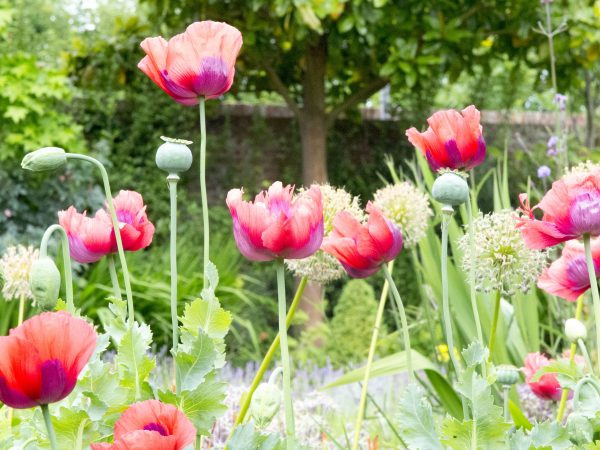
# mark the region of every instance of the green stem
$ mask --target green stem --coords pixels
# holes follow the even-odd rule
[[[134,306],[130,279],[124,250],[118,220],[114,206],[110,184],[107,172],[103,164],[96,159],[83,154],[66,153],[67,158],[82,160],[94,164],[100,171],[108,207],[114,231],[120,262],[122,267],[128,307],[129,324],[132,328],[134,324]]]
[[[470,194],[467,198],[466,208],[467,212],[469,233],[469,238],[470,254],[471,254],[469,271],[470,293],[471,305],[476,327],[478,340],[483,346],[483,333],[478,309],[475,285],[475,255],[476,251],[474,231],[473,220],[473,212]]]
[[[200,184],[202,208],[203,220],[203,231],[204,235],[203,244],[204,284],[206,287],[206,276],[209,259],[209,223],[208,206],[206,182],[206,131],[205,108],[205,97],[199,97],[199,114],[201,141],[200,142]]]
[[[40,409],[41,408],[45,424],[48,434],[48,438],[50,442],[51,448],[53,450],[58,450],[57,441],[56,443],[56,438],[48,405],[40,405]]]
[[[291,370],[287,334],[286,311],[287,307],[286,302],[285,288],[284,263],[283,259],[278,259],[276,263],[278,294],[278,307],[279,329],[281,348],[281,359],[283,371],[283,393],[285,410],[286,426],[286,443],[288,450],[293,448],[292,443],[295,439],[295,433],[294,414],[292,401],[291,384]]]
[[[371,340],[364,376],[361,389],[361,395],[359,403],[359,407],[356,418],[354,434],[352,450],[358,450],[360,435],[360,433],[365,412],[369,380],[377,342],[389,289],[389,283],[387,279],[385,279],[380,298]],[[388,266],[388,271],[393,270],[393,261],[391,261]]]
[[[25,296],[21,294],[19,301],[18,321],[17,326],[20,326],[23,322],[24,318],[25,300]]]
[[[384,274],[389,285],[399,311],[402,324],[402,330],[404,341],[404,348],[406,356],[407,371],[411,382],[415,381],[412,363],[412,354],[410,342],[410,336],[408,330],[408,323],[403,303],[394,281],[386,264],[382,265]]]
[[[550,60],[551,72],[551,77],[553,90],[555,94],[558,92],[557,87],[556,73],[555,64],[555,55],[554,48],[552,27],[551,16],[551,9],[550,2],[545,2],[546,24],[547,28],[546,32],[548,40]]]
[[[590,371],[593,375],[594,371],[593,364],[590,356],[587,350],[585,343],[582,339],[578,339],[577,343],[582,354],[583,355],[587,365],[588,365]]]
[[[179,180],[179,176],[175,174],[169,174],[167,180],[169,185],[170,203],[170,270],[171,284],[170,295],[172,330],[173,341],[172,348],[172,354],[174,358],[177,351],[179,338],[178,335],[179,328],[178,313],[178,281],[177,258],[177,183]],[[181,385],[180,374],[177,365],[175,365],[175,374],[176,394],[179,395],[181,390]]]
[[[74,314],[74,304],[71,261],[68,237],[66,232],[63,227],[57,224],[54,224],[47,228],[43,235],[40,247],[40,257],[46,257],[49,238],[57,230],[61,236],[61,249],[63,261],[63,268],[65,283],[65,288],[67,311]]]
[[[235,428],[244,421],[254,393],[257,388],[260,384],[280,344],[280,334],[277,335],[271,344],[253,380],[249,390],[244,399],[234,425],[227,440],[229,440]],[[287,314],[286,321],[286,327],[289,328],[291,324],[292,320],[300,302],[308,280],[305,276],[300,281],[295,295]]]
[[[493,351],[495,347],[496,333],[499,315],[501,299],[501,293],[499,290],[496,295],[493,315],[491,332],[489,340],[489,349],[488,362],[491,362],[493,358]]]
[[[122,295],[119,281],[115,265],[114,256],[112,253],[107,256],[108,265],[111,281],[113,288],[113,292],[114,296],[118,299],[122,299]]]
[[[596,326],[596,339],[597,351],[600,352],[600,298],[597,280],[595,272],[595,267],[592,255],[590,235],[586,233],[583,237],[588,271],[591,287],[595,322]],[[600,356],[597,361],[600,365]]]
[[[509,414],[509,393],[510,387],[505,385],[504,387],[503,385],[503,402],[504,418],[505,422],[508,422],[510,417]],[[483,366],[485,365],[484,363]]]
[[[425,306],[425,314],[430,335],[430,342],[432,346],[432,355],[437,355],[438,353],[436,346],[436,326],[433,318],[433,314],[430,301],[423,289],[424,282],[420,267],[419,266],[419,261],[416,249],[413,247],[411,250],[411,256],[417,279],[419,293]],[[439,361],[437,357],[435,361]]]

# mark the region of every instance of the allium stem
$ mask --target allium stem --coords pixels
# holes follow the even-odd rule
[[[592,255],[590,235],[585,233],[583,237],[588,271],[591,287],[593,302],[594,315],[596,327],[596,338],[597,352],[600,352],[600,298],[597,280],[595,272],[595,267]],[[600,365],[600,356],[597,361]]]
[[[563,418],[569,391],[569,388],[564,388],[562,391],[561,397],[557,413],[556,421],[560,423]],[[575,315],[575,320],[580,320],[581,315],[582,313],[584,296],[580,295],[577,300]],[[570,347],[569,362],[571,365],[573,364],[577,348],[576,342],[572,342]],[[591,364],[590,366],[590,370],[593,370]]]
[[[48,404],[40,406],[43,416],[49,439],[52,450],[58,450],[58,447],[54,430],[52,423],[51,415],[50,414]]]
[[[19,303],[18,320],[17,326],[20,326],[23,322],[24,318],[25,296],[21,295],[19,299]]]
[[[254,393],[257,388],[260,384],[263,378],[265,373],[270,365],[280,344],[280,334],[277,334],[260,365],[247,393],[244,397],[244,399],[234,425],[227,440],[228,441],[236,427],[244,421]],[[287,314],[286,321],[286,327],[289,328],[296,311],[301,300],[308,280],[307,277],[303,277],[300,281],[294,297]]]
[[[72,272],[70,254],[68,237],[66,232],[63,227],[57,224],[54,224],[47,228],[42,238],[40,246],[40,257],[44,257],[47,256],[47,251],[49,238],[55,231],[59,232],[61,239],[61,250],[63,261],[63,272],[65,283],[65,290],[67,311],[74,314],[74,302],[72,276]]]
[[[200,184],[202,208],[203,220],[203,262],[204,286],[206,287],[207,270],[209,259],[209,247],[210,243],[209,238],[209,219],[206,180],[206,130],[205,107],[205,97],[199,97],[199,116],[201,140],[200,141]]]
[[[295,432],[294,415],[291,391],[291,372],[289,352],[287,336],[286,311],[287,307],[286,303],[284,263],[283,259],[278,259],[276,262],[278,293],[278,306],[279,330],[281,345],[281,359],[283,371],[283,393],[285,410],[286,440],[286,445],[288,450],[293,450],[293,443],[295,440]]]
[[[419,292],[425,306],[425,314],[428,325],[430,336],[430,340],[432,347],[432,355],[437,355],[436,342],[436,323],[433,318],[433,313],[430,302],[423,288],[424,283],[422,274],[419,268],[419,261],[416,249],[413,247],[411,250],[411,254],[413,265],[416,274]]]
[[[177,183],[179,180],[179,176],[175,174],[169,174],[167,178],[169,187],[170,201],[170,275],[171,279],[170,294],[171,317],[172,325],[172,354],[174,358],[177,351],[179,338],[178,333],[179,329],[178,312],[178,281],[177,258]],[[180,395],[181,386],[180,373],[175,363],[175,376],[176,394]]]
[[[117,273],[113,254],[108,254],[107,257],[109,272],[113,289],[113,293],[116,299],[122,299],[122,294],[118,277]]]
[[[360,401],[356,419],[355,426],[352,450],[358,450],[360,435],[363,419],[365,412],[368,389],[368,385],[377,342],[386,302],[389,290],[389,283],[386,277],[381,293],[370,345],[365,372],[362,384]],[[388,272],[392,270],[393,268],[394,261],[390,261],[387,268]]]
[[[491,362],[493,359],[493,353],[495,346],[496,334],[499,316],[501,299],[501,293],[502,292],[498,291],[495,298],[492,325],[489,339],[489,343],[488,350],[489,348],[488,362]]]
[[[415,380],[412,363],[412,354],[410,342],[410,336],[408,330],[408,323],[403,303],[395,283],[392,277],[387,265],[383,263],[382,267],[386,280],[390,286],[392,293],[399,311],[400,317],[402,324],[402,332],[404,340],[404,348],[406,356],[407,371],[411,382]]]
[[[66,153],[67,158],[83,160],[94,164],[100,171],[102,178],[105,195],[114,231],[117,248],[122,269],[126,293],[128,308],[128,319],[130,327],[133,327],[135,318],[133,299],[130,279],[119,226],[119,223],[114,206],[110,184],[107,172],[103,164],[96,159],[83,154]]]
[[[471,256],[470,260],[469,273],[470,295],[472,310],[476,327],[478,340],[483,346],[483,335],[481,323],[478,310],[477,299],[475,285],[475,255],[476,251],[473,221],[473,212],[472,208],[471,195],[467,197],[466,207],[467,211],[469,234],[469,244]]]

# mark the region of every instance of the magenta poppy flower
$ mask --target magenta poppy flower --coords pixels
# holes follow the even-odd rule
[[[76,261],[82,263],[90,263],[98,261],[104,256],[112,252],[112,239],[111,237],[113,229],[112,224],[98,218],[87,217],[85,212],[82,214],[77,212],[75,208],[72,206],[65,211],[60,211],[58,214],[59,223],[65,230],[68,236],[70,253],[71,257]]]
[[[322,242],[324,230],[322,197],[319,189],[315,186],[294,196],[294,187],[289,185],[284,188],[281,182],[275,182],[269,189],[258,194],[253,202],[243,201],[243,189],[233,189],[229,191],[226,202],[232,216],[234,236],[240,252],[247,258],[254,261],[266,261],[278,258],[293,259],[307,258],[318,250]]]
[[[367,223],[362,224],[348,212],[341,212],[336,215],[333,221],[333,230],[328,237],[324,239],[322,249],[337,258],[350,276],[356,278],[365,278],[378,271],[381,265],[394,259],[402,249],[403,242],[400,230],[388,219],[384,217],[378,209],[370,201],[367,205],[366,210],[369,215]]]
[[[537,283],[538,287],[553,295],[558,296],[573,302],[581,295],[590,288],[590,282],[583,244],[576,241],[568,241],[565,246],[560,257],[544,270]],[[600,239],[594,239],[591,243],[592,253],[596,274],[600,276]]]
[[[549,400],[556,401],[560,400],[562,391],[556,375],[552,373],[547,373],[541,376],[538,381],[534,382],[531,381],[537,371],[544,367],[549,365],[552,361],[538,352],[528,354],[524,361],[524,366],[522,370],[525,374],[526,382],[536,396],[544,400]]]
[[[533,208],[530,207],[526,194],[520,195],[522,217],[519,221],[518,226],[521,230],[526,243],[530,248],[537,249],[547,248],[566,241],[580,238],[585,234],[596,236],[600,235],[600,170],[594,170],[590,172],[575,172],[565,175],[559,180],[553,183],[552,187],[544,196],[538,205]],[[537,220],[533,214],[536,209],[543,210],[542,220]]]
[[[455,110],[447,110],[435,112],[427,121],[429,126],[425,132],[421,133],[414,127],[407,130],[406,135],[411,143],[424,154],[433,172],[444,168],[453,170],[458,169],[469,170],[483,162],[486,155],[486,144],[482,134],[482,128],[480,124],[480,112],[472,105],[459,112]]]
[[[209,99],[219,97],[231,88],[235,72],[235,62],[242,44],[242,35],[236,28],[225,23],[209,21],[192,23],[184,32],[173,37],[168,41],[161,37],[146,38],[140,45],[147,55],[137,65],[148,77],[177,102],[189,106],[197,104],[200,96]]]

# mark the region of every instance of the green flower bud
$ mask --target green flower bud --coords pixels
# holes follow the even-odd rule
[[[58,300],[61,281],[60,273],[53,260],[48,257],[43,257],[33,262],[30,274],[30,285],[34,300],[39,308],[46,311],[54,309]]]
[[[21,164],[22,168],[30,171],[39,172],[51,171],[59,168],[66,164],[67,158],[65,151],[61,148],[55,147],[46,147],[27,154],[23,159]]]
[[[574,318],[566,319],[565,326],[565,334],[569,340],[575,342],[580,339],[585,339],[587,336],[587,330],[585,325],[580,321]]]
[[[469,193],[469,188],[465,179],[459,175],[453,172],[446,172],[439,176],[435,181],[432,188],[432,195],[435,200],[446,205],[457,206],[467,201]]]
[[[172,174],[188,171],[192,164],[192,153],[188,146],[193,142],[183,140],[168,138],[163,136],[161,139],[166,142],[158,148],[156,155],[156,164],[160,169]]]
[[[280,408],[282,396],[280,389],[275,383],[261,383],[254,393],[250,409],[250,413],[257,427],[262,428],[268,426]]]
[[[573,412],[568,416],[566,425],[569,437],[573,442],[579,445],[582,445],[586,443],[592,442],[594,431],[593,425],[589,419],[581,413]]]
[[[519,381],[519,370],[515,366],[509,365],[500,365],[496,367],[496,378],[497,382],[503,385],[509,386],[515,384]]]

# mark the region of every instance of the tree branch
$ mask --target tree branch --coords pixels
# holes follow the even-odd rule
[[[338,116],[346,110],[355,106],[367,99],[387,85],[389,82],[389,78],[377,78],[366,84],[330,110],[327,115],[327,125],[330,126],[335,121]]]
[[[274,69],[270,65],[265,65],[264,67],[268,78],[272,87],[277,93],[281,95],[289,107],[296,116],[299,119],[302,111],[296,102],[293,98],[290,92]]]

